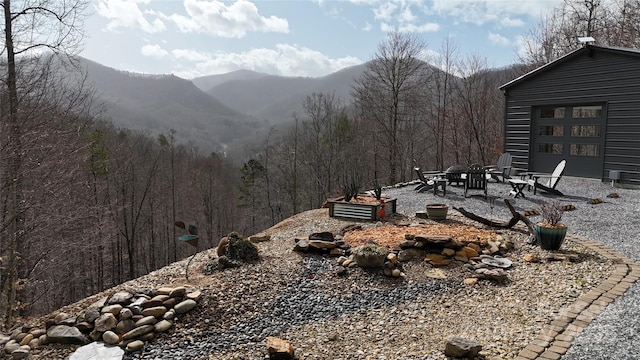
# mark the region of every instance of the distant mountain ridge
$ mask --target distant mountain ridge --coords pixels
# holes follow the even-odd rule
[[[178,141],[186,143],[191,142],[205,152],[224,151],[230,144],[261,132],[263,127],[258,122],[246,115],[230,108],[215,98],[201,91],[192,82],[173,75],[147,75],[124,72],[103,66],[95,62],[83,59],[81,65],[87,73],[88,81],[94,88],[98,97],[107,105],[104,117],[118,126],[131,129],[149,131],[153,136],[175,128]]]
[[[350,93],[353,81],[365,71],[365,63],[343,69],[337,72],[319,78],[301,77],[288,77],[255,73],[251,76],[245,72],[240,73],[236,78],[231,73],[204,77],[211,83],[218,83],[211,88],[199,87],[231,108],[272,125],[277,125],[292,121],[294,112],[300,115],[303,111],[302,106],[304,99],[312,93],[331,93],[346,102],[350,102],[351,97]],[[202,78],[193,79],[195,85],[206,83]]]
[[[303,114],[302,101],[312,93],[333,93],[348,103],[352,80],[364,71],[364,65],[348,68],[326,76],[317,78],[277,76],[245,70],[240,70],[224,74],[206,76],[188,80],[172,75],[148,75],[117,70],[80,57],[81,65],[87,74],[87,79],[94,88],[99,99],[106,104],[106,111],[101,116],[120,127],[149,132],[153,136],[175,129],[177,141],[184,143],[192,143],[205,153],[226,151],[230,146],[240,147],[248,142],[253,142],[265,135],[271,128],[292,122],[294,113]]]
[[[365,72],[366,63],[350,67],[319,78],[277,76],[246,70],[240,70],[224,74],[205,76],[189,80],[172,75],[149,75],[130,73],[109,68],[89,60],[80,59],[101,100],[108,104],[105,117],[121,127],[147,131],[154,135],[175,129],[178,142],[192,143],[205,153],[226,151],[232,148],[241,148],[248,144],[259,144],[273,128],[285,128],[293,122],[295,113],[298,118],[304,118],[303,101],[313,93],[330,93],[346,105],[351,104],[351,92],[354,81]],[[489,69],[493,76],[508,79],[513,78],[514,67],[499,69]],[[438,68],[430,66],[430,71],[441,72]]]
[[[197,87],[206,92],[218,85],[229,81],[238,80],[249,80],[269,76],[269,74],[262,73],[256,72],[249,70],[242,69],[222,74],[204,76],[192,79],[192,81]]]

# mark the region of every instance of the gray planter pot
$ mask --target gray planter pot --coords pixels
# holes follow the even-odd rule
[[[448,212],[448,205],[444,204],[427,204],[426,206],[426,210],[428,218],[432,220],[445,220]]]

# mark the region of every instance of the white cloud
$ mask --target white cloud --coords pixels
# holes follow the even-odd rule
[[[175,49],[170,52],[177,59],[184,60],[194,62],[205,62],[210,59],[210,55],[206,53],[191,49]]]
[[[377,7],[373,9],[374,14],[374,18],[384,21],[392,21],[394,18],[394,14],[399,7],[395,2],[390,1],[388,2],[383,2],[377,3]]]
[[[372,26],[369,22],[365,22],[365,26],[361,29],[364,31],[368,31],[367,32],[372,30],[373,27]]]
[[[385,22],[382,22],[380,25],[380,30],[384,32],[391,32],[395,30],[395,28],[391,25]]]
[[[516,18],[505,17],[500,20],[500,25],[504,27],[521,27],[525,26],[525,22],[522,19]]]
[[[224,73],[240,69],[244,69],[286,76],[322,76],[337,71],[346,67],[360,64],[364,61],[357,58],[349,56],[333,59],[315,50],[296,45],[286,44],[277,44],[274,49],[261,48],[239,53],[222,52],[214,53],[204,53],[186,49],[178,49],[171,51],[172,55],[184,61],[189,60],[196,64],[184,66],[190,70],[175,72],[178,76],[189,78],[206,75]]]
[[[432,22],[427,22],[415,13],[418,12],[425,13],[427,9],[423,0],[394,0],[390,1],[364,0],[350,0],[353,4],[371,6],[375,19],[380,21],[380,27],[381,31],[386,32],[397,30],[403,32],[412,32],[416,33],[435,32],[440,30],[440,25]]]
[[[424,23],[426,24],[418,25],[411,24],[401,25],[398,29],[399,31],[404,32],[424,33],[427,32],[437,32],[440,28],[439,24],[435,23]]]
[[[402,23],[413,23],[417,18],[413,13],[410,7],[405,7],[400,13],[399,17],[399,21]]]
[[[503,26],[518,26],[520,20],[512,20],[505,23],[503,19],[523,16],[537,18],[554,6],[562,2],[562,0],[530,1],[513,1],[491,0],[433,0],[431,10],[436,13],[456,17],[459,21],[472,23],[480,25],[491,22],[497,22]]]
[[[488,36],[489,41],[493,44],[499,45],[502,46],[507,46],[511,45],[511,43],[509,39],[499,34],[494,33],[490,32]]]
[[[155,45],[147,44],[148,45],[144,45],[141,49],[141,52],[144,56],[154,58],[162,58],[166,57],[169,53],[160,46],[159,45]]]
[[[96,8],[98,14],[108,19],[107,30],[114,31],[121,29],[139,29],[147,33],[156,33],[166,29],[165,25],[158,17],[151,21],[147,20],[138,6],[138,3],[146,4],[150,0],[100,0]]]
[[[424,61],[431,63],[436,62],[442,57],[441,53],[435,50],[429,49],[425,49],[423,50],[422,50],[418,57],[419,58]]]
[[[246,0],[238,0],[228,5],[220,1],[215,0],[211,1],[197,0],[184,0],[184,5],[187,16],[176,14],[169,15],[167,18],[172,20],[182,32],[206,33],[221,37],[232,38],[241,38],[245,36],[247,32],[274,32],[289,33],[288,20],[274,16],[264,17],[259,14],[258,9],[254,3]]]

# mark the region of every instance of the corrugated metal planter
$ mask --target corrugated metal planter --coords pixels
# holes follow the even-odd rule
[[[327,205],[329,208],[329,215],[332,217],[337,217],[361,219],[374,221],[379,220],[377,215],[381,205],[378,203],[368,203],[353,201],[348,202],[344,201],[344,196],[327,200]],[[386,216],[396,213],[396,198],[384,198],[384,208]]]

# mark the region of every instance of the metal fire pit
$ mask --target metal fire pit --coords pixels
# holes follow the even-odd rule
[[[465,166],[459,165],[455,165],[450,167],[445,171],[445,175],[449,185],[453,184],[454,183],[458,186],[459,186],[463,185],[464,181],[462,177],[462,175],[466,172],[467,168]]]

